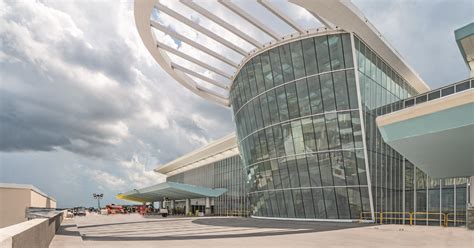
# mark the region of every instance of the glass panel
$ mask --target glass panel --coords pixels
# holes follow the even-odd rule
[[[302,125],[302,129],[304,142],[305,152],[309,153],[314,152],[317,150],[314,136],[314,130],[311,118],[306,118],[301,120]]]
[[[369,194],[368,187],[361,187],[360,190],[362,206],[362,211],[366,213],[370,213],[371,211],[370,205]]]
[[[441,90],[442,93],[440,94],[443,96],[449,95],[454,93],[454,86],[452,86]]]
[[[327,218],[330,219],[337,219],[338,217],[337,207],[335,194],[334,189],[335,188],[324,188],[323,192],[324,192],[325,205],[327,213]]]
[[[264,52],[263,54],[262,52],[261,58],[263,74],[265,82],[265,87],[267,90],[271,88],[273,88],[273,80],[272,71],[271,67],[269,54],[268,52]]]
[[[464,91],[465,90],[469,89],[469,81],[467,81],[462,83],[461,83],[457,85],[456,86],[456,92]]]
[[[313,198],[312,194],[311,189],[303,189],[301,190],[303,198],[303,202],[305,213],[306,218],[308,218],[312,219],[316,218],[313,205]]]
[[[354,140],[354,144],[355,148],[363,148],[362,137],[361,125],[359,116],[359,112],[355,111],[353,111],[351,112],[352,124]]]
[[[292,65],[290,49],[289,43],[285,45],[279,47],[279,49],[281,62],[283,74],[283,78],[284,82],[288,82],[294,80],[293,63]]]
[[[345,176],[345,171],[342,154],[341,152],[331,152],[332,173],[333,174],[334,184],[336,186],[344,186],[346,185]]]
[[[342,219],[351,219],[351,217],[349,207],[349,203],[347,193],[347,188],[341,187],[337,188],[335,188],[337,204],[338,208],[339,218]]]
[[[285,197],[283,192],[285,192],[282,190],[274,192],[276,193],[278,205],[280,217],[288,217],[286,204],[285,201]]]
[[[326,74],[320,75],[321,88],[321,92],[323,99],[323,101],[324,111],[327,112],[336,110],[334,92],[332,77],[330,73]]]
[[[356,157],[354,152],[348,151],[343,151],[344,161],[345,173],[346,177],[347,185],[359,185],[358,175],[357,170],[357,162]]]
[[[428,95],[428,100],[431,100],[436,99],[440,97],[440,91],[436,91],[431,93]]]
[[[294,71],[294,77],[297,79],[305,76],[305,71],[303,59],[303,55],[301,41],[296,41],[291,43],[290,42],[291,55]]]
[[[287,210],[288,218],[295,218],[295,202],[294,204],[293,196],[291,190],[283,190],[286,204]]]
[[[291,122],[292,134],[293,137],[294,151],[295,154],[303,154],[305,151],[305,146],[303,137],[303,133],[302,129],[301,122],[300,120],[296,120]]]
[[[285,153],[286,155],[290,155],[295,154],[293,142],[291,127],[291,123],[287,122],[282,124],[281,124],[283,136],[283,140],[278,142],[282,142],[284,146]]]
[[[319,78],[318,76],[308,77],[307,79],[309,94],[312,114],[316,114],[324,112],[323,111],[323,107],[321,94]]]
[[[287,98],[284,87],[279,87],[275,89],[275,92],[277,96],[277,100],[279,109],[280,121],[283,121],[288,120],[289,116],[288,115]]]
[[[409,99],[411,100],[406,100],[404,104],[405,104],[405,107],[409,107],[414,105],[414,101],[416,100],[413,99]]]
[[[305,218],[305,209],[303,203],[303,199],[302,195],[301,190],[297,189],[298,190],[292,190],[294,199],[295,207],[295,211],[297,219],[298,218]],[[312,207],[310,206],[309,206],[307,207]]]
[[[251,97],[253,97],[257,95],[258,93],[255,69],[254,66],[256,62],[254,61],[258,58],[256,57],[249,62],[247,69],[249,80],[249,82],[251,86]]]
[[[303,54],[306,73],[306,75],[310,75],[317,74],[318,72],[314,43],[314,39],[313,38],[309,38],[302,41]]]
[[[349,102],[347,88],[345,73],[344,71],[341,71],[333,73],[334,89],[337,108],[338,111],[343,110],[349,109]]]
[[[287,188],[296,188],[300,187],[300,183],[298,173],[297,162],[295,157],[288,157],[287,160],[288,169],[289,173],[290,182],[291,186]]]
[[[417,97],[416,98],[416,102],[417,104],[421,103],[426,102],[427,98],[427,96],[425,95]]]
[[[321,182],[321,175],[320,175],[318,159],[316,154],[308,154],[307,157],[308,168],[309,172],[310,180],[310,186],[313,187],[318,187],[322,185]]]
[[[305,156],[298,156],[297,159],[298,172],[300,181],[300,186],[303,187],[310,187],[310,182],[308,168],[307,162]]]
[[[328,36],[328,40],[330,53],[331,61],[331,66],[332,70],[344,69],[344,62],[342,46],[341,38],[340,34],[336,34],[338,35],[332,35]]]
[[[329,153],[322,153],[318,154],[322,183],[323,186],[333,186],[334,184],[332,174],[331,162],[330,158]]]
[[[348,92],[349,96],[350,108],[353,109],[357,109],[358,107],[357,89],[356,84],[354,70],[348,70],[347,72],[346,70],[347,82]]]
[[[276,123],[278,123],[280,119],[279,117],[279,113],[278,108],[277,99],[275,95],[275,90],[271,90],[266,93],[266,95],[268,100],[268,104],[270,113],[270,117],[273,124]]]
[[[279,205],[277,200],[276,193],[275,191],[271,191],[270,190],[269,195],[271,202],[272,209],[273,215],[274,217],[278,217],[280,216],[280,212],[278,206]]]
[[[297,94],[300,116],[306,116],[311,114],[311,108],[309,100],[309,94],[306,79],[301,79],[296,82]]]
[[[264,91],[265,91],[265,84],[263,76],[262,65],[261,61],[260,56],[256,56],[253,61],[254,62],[255,74],[257,85],[258,94]]]
[[[325,119],[323,115],[319,115],[321,116],[315,116],[313,117],[313,121],[314,131],[317,149],[320,151],[324,150],[328,150],[328,142],[326,128]]]
[[[315,213],[315,217],[318,219],[324,219],[327,217],[326,214],[325,199],[324,201],[323,190],[320,188],[313,188],[311,190],[313,198],[314,207]]]
[[[317,58],[318,65],[319,71],[320,73],[330,71],[331,67],[329,55],[328,41],[326,36],[320,36],[313,38],[315,39],[315,43]]]
[[[273,82],[275,86],[279,85],[283,83],[283,77],[280,60],[280,56],[278,51],[277,49],[273,49],[269,51],[271,64],[271,68],[272,72]]]
[[[280,159],[278,162],[279,165],[279,169],[282,186],[283,189],[290,188],[290,183],[288,170],[286,162],[284,159]]]
[[[345,66],[346,68],[350,68],[354,66],[353,64],[352,49],[350,34],[342,34],[343,47],[344,55]]]
[[[298,117],[300,116],[299,112],[298,99],[296,91],[296,87],[295,83],[289,83],[291,84],[286,84],[285,87],[287,95],[287,99],[289,115],[289,119],[293,119]]]
[[[354,148],[353,138],[352,123],[351,116],[350,112],[342,112],[338,113],[338,119],[340,135],[341,143],[343,149],[350,149]]]
[[[360,196],[359,188],[357,187],[354,188],[351,187],[347,188],[347,189],[350,207],[351,217],[353,219],[359,219],[362,211],[362,204]]]
[[[332,149],[340,149],[340,141],[338,124],[337,119],[337,114],[335,113],[330,113],[325,115],[327,130],[327,132],[329,144],[329,148]]]
[[[359,182],[360,185],[367,185],[367,179],[365,159],[364,154],[364,150],[356,150],[357,165],[357,169]],[[370,172],[373,173],[375,172]]]

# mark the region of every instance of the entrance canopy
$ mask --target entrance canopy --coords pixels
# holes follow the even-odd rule
[[[118,194],[116,197],[119,199],[141,202],[148,202],[161,201],[165,198],[172,200],[190,199],[197,198],[213,197],[217,197],[227,192],[227,189],[221,188],[215,189],[186,184],[177,183],[173,182],[165,182],[156,185],[140,189],[136,189],[129,191],[125,193]]]

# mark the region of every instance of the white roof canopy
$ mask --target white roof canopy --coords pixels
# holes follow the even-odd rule
[[[140,35],[146,47],[161,67],[182,85],[200,96],[229,107],[228,92],[235,76],[246,61],[260,52],[288,41],[322,33],[328,33],[340,31],[354,32],[365,41],[412,85],[416,90],[423,92],[429,89],[423,81],[384,40],[379,33],[360,13],[350,1],[299,0],[279,1],[258,0],[254,2],[246,1],[242,2],[226,0],[217,0],[217,2],[184,0],[175,1],[143,0],[136,0],[134,6],[135,21]]]

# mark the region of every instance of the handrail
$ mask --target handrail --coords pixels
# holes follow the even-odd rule
[[[383,224],[387,220],[409,220],[409,225],[413,225],[417,221],[439,221],[445,228],[451,223],[466,223],[465,219],[465,215],[461,214],[452,213],[428,212],[392,212],[388,211],[386,212],[374,212],[375,216],[375,223]],[[360,220],[366,220],[371,219],[372,213],[370,212],[360,212]],[[439,218],[432,218],[433,214],[439,216]],[[458,217],[461,217],[464,216],[464,220],[462,219],[458,219]],[[419,215],[424,215],[424,217],[419,217]]]
[[[404,99],[388,104],[389,108],[386,114],[398,111],[407,108],[415,106],[418,104],[424,103],[433,100],[445,97],[465,90],[474,89],[474,78],[472,77],[467,79],[433,90],[414,96]],[[382,106],[384,107],[388,105]]]

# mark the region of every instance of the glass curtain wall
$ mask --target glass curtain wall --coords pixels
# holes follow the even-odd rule
[[[375,213],[377,218],[379,212],[396,212],[415,213],[415,224],[432,225],[438,225],[442,224],[441,218],[443,213],[448,213],[449,225],[461,225],[465,219],[466,203],[466,178],[438,180],[431,179],[425,173],[403,157],[384,142],[376,125],[375,117],[401,109],[401,100],[418,94],[408,83],[363,42],[354,36],[357,61],[357,68],[360,86],[363,117],[365,126],[366,140]],[[387,223],[405,223],[407,221],[399,218],[395,220],[386,220]],[[388,217],[408,216],[402,214],[396,214]],[[462,194],[460,200],[454,197]]]
[[[255,216],[287,218],[330,219],[358,219],[363,211],[370,211],[369,197],[358,102],[350,34],[339,33],[330,35],[324,35],[296,41],[273,48],[254,57],[243,66],[233,83],[230,93],[239,144],[243,163],[245,167],[251,214]]]
[[[245,174],[240,157],[237,155],[203,166],[193,169],[168,177],[167,181],[187,184],[211,188],[224,188],[228,190],[226,193],[214,199],[214,215],[233,216],[247,216],[247,203],[245,191]]]

